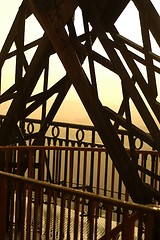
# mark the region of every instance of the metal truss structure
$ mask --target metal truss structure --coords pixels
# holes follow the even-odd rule
[[[160,133],[159,129],[160,115],[160,105],[158,101],[158,75],[160,72],[158,65],[160,58],[158,55],[152,52],[152,46],[151,37],[160,47],[160,18],[156,9],[153,5],[151,0],[59,0],[23,0],[11,29],[5,42],[0,55],[1,81],[1,89],[0,104],[8,103],[6,116],[0,127],[0,145],[9,145],[16,141],[21,145],[25,145],[25,133],[24,120],[32,113],[38,109],[41,109],[42,122],[40,129],[36,135],[33,144],[36,145],[43,145],[43,140],[50,124],[54,118],[70,88],[73,84],[93,124],[98,132],[133,200],[140,203],[148,203],[152,202],[152,191],[145,185],[140,180],[136,166],[135,137],[139,138],[145,142],[154,149],[160,151]],[[108,71],[113,73],[119,80],[121,87],[122,98],[120,102],[118,112],[101,102],[99,81],[114,81],[114,79],[108,78],[106,73],[99,80],[96,69],[97,65]],[[138,16],[141,32],[142,44],[140,45],[120,34],[115,23],[131,2],[136,10]],[[25,29],[27,22],[34,17],[42,30],[42,37],[25,44],[26,31]],[[58,58],[62,64],[65,70],[65,76],[56,81],[49,81],[50,68],[56,66],[56,62],[50,66],[50,59],[55,56]],[[3,90],[3,83],[9,79],[3,79],[3,69],[6,63],[11,60],[15,61],[15,73],[10,85],[7,89]],[[128,135],[130,151],[130,157],[127,153],[117,134],[118,128],[122,128],[127,131]],[[148,131],[145,131],[140,127],[134,124],[131,105],[136,109],[145,125]],[[77,10],[80,12],[79,19],[83,29],[78,35],[79,26],[76,25]],[[31,62],[27,58],[27,52],[35,49]],[[103,50],[103,54],[94,46],[97,41]],[[52,98],[52,104],[47,112],[47,101]],[[35,87],[40,83],[41,87],[38,93],[35,93]],[[145,69],[145,77],[142,72],[140,65]],[[109,89],[103,89],[107,97]],[[84,62],[88,64],[87,71],[84,67]],[[29,27],[32,28],[31,22]]]

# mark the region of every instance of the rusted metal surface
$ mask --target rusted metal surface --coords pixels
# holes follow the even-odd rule
[[[138,237],[141,239],[154,239],[153,236],[154,221],[156,217],[159,217],[160,211],[158,207],[154,206],[147,206],[119,201],[114,199],[103,197],[95,194],[64,187],[53,184],[49,184],[43,181],[36,180],[29,178],[25,178],[17,175],[1,172],[0,173],[0,182],[4,184],[0,184],[0,191],[5,187],[10,197],[10,202],[8,214],[9,219],[7,231],[4,223],[0,227],[0,233],[4,238],[9,237],[9,239],[35,239],[39,238],[44,239],[75,239],[79,238],[86,239],[115,239],[118,237],[121,239],[128,240],[128,236],[132,239]],[[117,223],[114,217],[114,208],[121,208],[121,220]],[[92,210],[91,214],[88,215],[89,208],[86,202],[90,203]],[[0,199],[0,206],[2,203],[2,199]],[[7,203],[7,198],[3,199]]]
[[[118,18],[123,12],[130,1],[126,0],[116,1],[107,0],[99,1],[70,0],[60,1],[51,1],[32,0],[28,1],[23,1],[13,25],[0,54],[0,65],[2,70],[6,60],[16,56],[15,69],[15,82],[5,91],[0,96],[0,102],[3,103],[8,100],[12,100],[4,120],[1,124],[0,129],[0,145],[9,145],[15,143],[22,145],[26,145],[24,120],[32,113],[42,106],[41,115],[41,126],[32,143],[34,145],[44,145],[44,141],[46,133],[51,123],[60,107],[72,84],[73,84],[84,106],[111,158],[124,183],[135,202],[148,203],[152,201],[150,190],[143,185],[134,164],[136,157],[134,142],[134,136],[139,137],[155,149],[160,150],[160,136],[159,132],[160,112],[160,105],[157,100],[158,92],[156,74],[160,72],[159,67],[154,63],[155,59],[159,63],[160,57],[152,52],[149,31],[159,45],[159,16],[151,1],[140,2],[135,0],[133,1],[139,12],[139,18],[141,29],[142,40],[143,44],[141,46],[120,35],[114,24]],[[123,98],[118,112],[114,111],[107,106],[103,106],[100,99],[97,85],[98,81],[95,64],[97,62],[118,75],[121,82]],[[25,45],[24,41],[25,27],[26,21],[33,13],[44,30],[44,35],[37,40]],[[66,75],[48,89],[48,80],[50,56],[57,54],[66,71]],[[129,101],[133,102],[149,132],[145,133],[141,128],[134,125],[132,121],[132,112]],[[84,33],[78,37],[74,20],[74,15],[77,8],[81,10],[83,19]],[[125,128],[128,133],[128,138],[131,155],[129,157],[116,131],[121,127]],[[96,39],[98,39],[108,57],[106,58],[92,48]],[[38,82],[44,70],[43,89],[39,94],[34,94],[34,89]],[[32,61],[28,63],[25,53],[27,49],[31,49],[35,46],[38,46],[33,57]],[[146,68],[147,81],[143,76],[135,61],[143,64]],[[90,80],[87,76],[82,64],[86,58],[89,64]],[[46,107],[47,102],[50,97],[56,95],[55,99],[48,113]],[[131,71],[130,76],[124,63],[118,54],[118,50]],[[10,52],[11,47],[14,42],[16,46],[16,50]],[[141,57],[133,50],[137,50],[144,56]],[[129,49],[132,45],[133,51]],[[137,84],[141,90],[138,91]],[[112,38],[108,38],[109,33]]]

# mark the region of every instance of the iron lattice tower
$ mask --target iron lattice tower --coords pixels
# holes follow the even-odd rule
[[[99,134],[111,157],[122,179],[129,191],[134,201],[145,203],[151,202],[151,192],[140,180],[134,162],[136,158],[134,143],[136,136],[153,148],[160,151],[160,134],[159,130],[160,114],[160,105],[158,101],[158,75],[160,72],[158,65],[160,58],[158,55],[152,52],[152,47],[151,36],[160,47],[160,19],[158,13],[151,0],[100,0],[44,0],[24,0],[19,9],[15,20],[3,46],[0,56],[1,78],[1,86],[3,86],[3,68],[6,62],[12,59],[15,61],[15,79],[11,81],[11,85],[5,90],[1,89],[0,103],[9,102],[7,112],[5,118],[0,127],[0,145],[8,145],[13,143],[13,135],[20,145],[25,145],[25,130],[23,124],[25,119],[32,113],[41,107],[42,122],[41,127],[35,137],[33,144],[43,144],[42,140],[46,133],[50,123],[54,118],[64,99],[73,84],[90,118]],[[113,79],[109,79],[104,75],[102,80],[98,78],[96,68],[97,64],[101,66],[108,71],[114,73],[118,78],[121,85],[122,97],[120,102],[118,111],[115,111],[101,101],[99,85],[99,81],[113,81]],[[140,45],[120,34],[115,23],[131,2],[137,11],[141,32],[142,44]],[[34,41],[25,44],[25,26],[27,21],[34,16],[43,30],[42,36]],[[48,85],[50,60],[55,55],[58,57],[66,72],[64,77]],[[129,157],[118,136],[117,131],[120,127],[127,131],[129,138],[129,144],[131,152]],[[131,105],[133,105],[141,117],[147,129],[147,133],[141,128],[134,124]],[[81,21],[83,28],[83,32],[78,34],[78,28],[75,22],[77,11],[81,11]],[[102,54],[93,46],[97,40],[105,54]],[[28,51],[35,49],[32,59],[29,62],[26,56]],[[47,101],[53,96],[52,104],[48,112],[46,110]],[[34,89],[39,82],[43,85],[36,95]],[[142,74],[139,64],[145,67],[146,75]],[[88,62],[88,71],[83,66],[84,62]],[[107,97],[108,89],[105,89]],[[15,48],[12,50],[13,43]]]

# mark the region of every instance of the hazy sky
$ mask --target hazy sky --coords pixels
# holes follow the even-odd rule
[[[98,80],[98,85],[100,98],[105,106],[106,104],[117,111],[121,101],[121,84],[119,78],[108,70],[97,64],[96,65]],[[140,44],[142,43],[140,31],[138,14],[137,10],[134,6],[132,0],[118,20],[116,25],[121,35],[123,35],[128,38],[137,43]],[[85,112],[81,103],[76,93],[72,89],[66,99],[62,107],[62,111],[59,112],[56,120],[73,121],[81,121],[85,123],[90,123]],[[11,26],[15,17],[22,0],[6,0],[1,4],[0,13],[0,50],[4,42]],[[25,42],[27,43],[37,38],[42,36],[43,31],[37,22],[38,21],[34,21],[34,17],[27,19],[26,31],[27,32]],[[15,70],[13,66],[15,65],[13,61],[8,61],[5,68],[3,72],[3,75],[7,80],[4,87],[3,85],[4,90],[8,88],[13,80],[14,72]],[[54,82],[65,75],[65,71],[61,65],[57,63],[58,60],[53,56],[53,63],[56,62],[57,66],[56,68],[50,68],[50,73],[52,77],[53,74]],[[104,54],[103,50],[98,43],[94,46],[95,50]],[[152,1],[159,12],[160,4],[158,0],[152,0]],[[80,22],[77,22],[77,28],[79,32],[83,31]],[[154,52],[159,51],[156,44],[154,44],[153,48]],[[31,53],[27,55],[28,62],[31,57]],[[41,82],[37,88],[37,89],[42,87]],[[74,117],[73,114],[73,107],[78,106],[74,110]],[[0,107],[0,114],[2,110],[2,104]],[[5,105],[3,105],[3,110],[5,109]],[[104,91],[105,88],[108,91]],[[51,70],[54,69],[54,71]]]

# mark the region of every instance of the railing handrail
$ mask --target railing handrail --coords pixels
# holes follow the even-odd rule
[[[54,190],[60,190],[61,192],[68,193],[68,194],[76,196],[94,200],[95,202],[98,201],[103,203],[112,204],[112,205],[128,209],[138,211],[147,211],[148,213],[159,214],[160,214],[160,207],[159,207],[155,205],[144,205],[136,203],[133,203],[116,199],[111,198],[103,196],[96,194],[78,190],[68,187],[64,187],[56,184],[45,182],[40,180],[36,180],[32,178],[20,176],[15,174],[0,171],[0,176],[13,179],[17,181],[22,181],[20,182],[36,185],[45,188]]]
[[[27,149],[36,150],[72,150],[79,151],[77,150],[84,151],[92,151],[101,152],[105,152],[108,150],[104,147],[100,148],[101,147],[81,147],[59,146],[43,146],[39,145],[25,146],[14,146],[11,145],[7,146],[0,146],[0,150],[14,150],[12,149],[19,150],[29,150]],[[134,152],[141,154],[151,154],[149,155],[160,157],[160,152],[159,152],[156,150],[138,150],[138,149]],[[130,152],[130,150],[128,149],[125,150],[128,152]]]
[[[100,151],[105,152],[106,150],[105,148],[91,147],[78,147],[62,146],[43,146],[39,145],[25,146],[14,146],[10,145],[12,146],[0,146],[0,150],[10,149],[13,150],[13,149],[18,150],[29,150],[27,149],[36,150],[73,150],[78,151],[76,150],[85,151]]]

